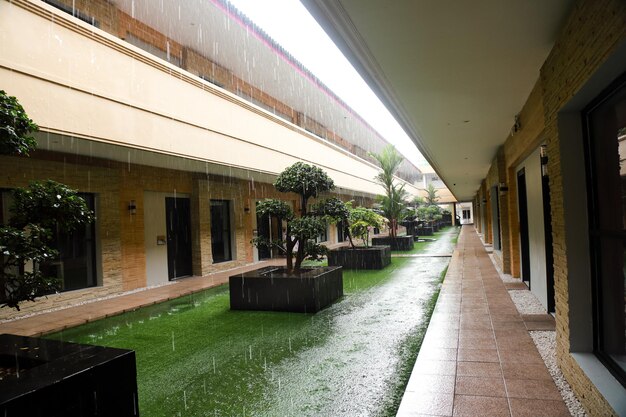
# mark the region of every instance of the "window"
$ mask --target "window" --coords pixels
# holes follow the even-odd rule
[[[79,10],[75,7],[68,6],[57,0],[44,0],[44,2],[58,9],[79,19],[87,23],[96,27],[100,27],[98,21],[93,17],[86,14]]]
[[[96,286],[97,280],[95,262],[95,223],[80,227],[70,233],[58,229],[54,234],[54,241],[51,246],[59,252],[58,258],[46,264],[40,265],[40,269],[45,275],[58,278],[61,292]],[[5,224],[9,216],[9,208],[11,204],[11,192],[3,189],[0,193],[0,223]],[[83,198],[90,209],[95,211],[95,198],[93,194],[79,193],[78,195]]]
[[[181,67],[181,58],[170,53],[170,45],[169,40],[166,44],[166,51],[137,37],[129,33],[125,40],[125,41],[155,56],[167,61],[176,66]]]
[[[626,386],[626,281],[626,124],[626,74],[602,94],[583,112],[586,138],[587,174],[590,199],[589,204],[590,222],[589,227],[594,295],[594,347],[597,355],[621,383]]]
[[[231,242],[230,201],[226,200],[210,200],[211,230],[211,241],[213,261],[215,263],[223,262],[232,260]]]

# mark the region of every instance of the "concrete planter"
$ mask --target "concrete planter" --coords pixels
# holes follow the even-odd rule
[[[0,368],[5,375],[0,379],[0,416],[62,416],[66,417],[91,416],[139,416],[138,404],[135,355],[134,351],[96,346],[85,345],[28,337],[4,334],[0,336]]]
[[[320,267],[304,268],[298,271],[290,273],[283,267],[267,267],[229,277],[230,304],[231,310],[286,311],[290,312],[315,313],[327,307],[343,295],[343,280],[341,267],[334,266],[332,267]]]
[[[422,226],[417,229],[417,233],[421,236],[432,236],[434,235],[434,231],[432,226]]]
[[[345,269],[382,269],[391,263],[391,250],[389,246],[373,246],[368,248],[362,247],[342,247],[331,250],[328,254],[328,266],[341,266]]]
[[[402,251],[407,251],[413,249],[414,239],[412,235],[407,235],[405,236],[397,236],[396,238],[386,237],[382,237],[372,238],[372,246],[390,246],[391,250]]]

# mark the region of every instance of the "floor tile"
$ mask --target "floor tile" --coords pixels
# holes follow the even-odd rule
[[[502,377],[485,377],[463,376],[457,376],[455,390],[455,394],[460,395],[474,395],[479,396],[502,397],[506,397],[505,385]]]
[[[499,362],[498,353],[496,349],[468,349],[460,348],[458,354],[458,360],[461,361],[486,362]]]
[[[455,361],[424,360],[418,360],[415,364],[412,374],[423,375],[449,375],[453,376],[456,375],[457,362]]]
[[[528,399],[511,398],[510,400],[511,413],[512,417],[572,417],[563,400],[558,401],[536,400],[529,401]]]
[[[454,394],[438,393],[420,393],[406,392],[401,403],[397,417],[410,415],[407,413],[422,414],[436,416],[452,416],[453,410]]]
[[[506,379],[505,381],[506,387],[509,397],[516,398],[551,400],[559,400],[562,398],[555,384],[552,380],[540,379]]]
[[[458,417],[477,417],[482,416],[487,417],[510,417],[509,406],[506,398],[498,397],[471,396],[463,395],[455,395],[454,400],[454,405],[453,416]]]
[[[423,393],[427,392],[442,393],[454,393],[455,389],[455,377],[452,375],[417,375],[413,374],[409,380],[406,389],[407,392],[412,392]]]
[[[534,364],[512,363],[502,363],[501,366],[504,378],[511,379],[536,379],[552,381],[552,378],[544,364]]]
[[[499,363],[487,362],[457,362],[456,376],[461,376],[489,377],[498,377],[502,378],[501,366]]]

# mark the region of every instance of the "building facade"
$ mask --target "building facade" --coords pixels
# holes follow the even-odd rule
[[[16,96],[40,129],[36,136],[38,148],[29,158],[0,157],[0,221],[8,220],[11,188],[25,186],[32,180],[53,179],[78,190],[96,213],[96,223],[72,235],[57,237],[61,256],[55,267],[64,291],[21,306],[21,312],[0,309],[0,320],[156,285],[189,276],[201,276],[279,255],[252,247],[250,240],[260,234],[282,234],[282,223],[256,215],[255,202],[273,196],[287,201],[298,210],[297,196],[280,195],[271,184],[280,171],[297,161],[315,164],[329,173],[337,187],[333,194],[369,207],[380,190],[374,179],[379,170],[367,157],[367,152],[382,148],[386,142],[360,118],[302,69],[288,55],[276,53],[272,44],[267,48],[292,77],[326,98],[315,106],[321,114],[337,114],[340,126],[315,118],[302,103],[279,100],[251,82],[263,83],[263,78],[247,81],[209,57],[150,26],[124,9],[126,2],[92,1],[0,1],[0,48],[0,80],[9,95]],[[237,33],[250,31],[264,43],[270,41],[232,10],[222,11],[223,2],[207,4],[212,19],[238,26]],[[411,182],[420,171],[405,162],[403,174],[408,192],[417,195],[419,191]],[[320,239],[331,246],[343,240],[332,224]],[[344,139],[343,131],[358,132]]]

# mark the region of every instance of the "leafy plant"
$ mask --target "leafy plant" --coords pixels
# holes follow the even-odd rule
[[[406,204],[407,193],[404,189],[404,184],[398,185],[395,184],[394,176],[403,160],[402,154],[401,156],[392,145],[388,145],[380,154],[369,154],[378,161],[382,171],[374,179],[383,187],[385,194],[377,196],[377,200],[380,210],[387,219],[389,223],[390,237],[395,238],[397,234],[398,223],[407,215]]]
[[[316,260],[326,254],[326,247],[315,242],[314,238],[324,232],[327,220],[347,218],[347,212],[342,202],[334,197],[315,204],[310,214],[307,210],[309,199],[316,197],[321,193],[334,189],[334,182],[322,169],[301,162],[297,162],[284,170],[278,177],[274,183],[275,188],[281,192],[290,192],[298,194],[300,198],[300,215],[296,216],[292,209],[286,202],[275,199],[267,199],[257,204],[257,214],[277,216],[287,221],[286,236],[272,241],[262,238],[256,238],[251,241],[256,246],[264,246],[276,248],[285,253],[287,261],[287,270],[299,270],[305,258]]]
[[[373,228],[381,228],[384,224],[384,218],[370,209],[362,207],[352,208],[349,207],[350,211],[349,220],[350,225],[349,229],[352,235],[362,240],[365,247],[368,247],[369,243],[369,237],[370,233]]]
[[[438,205],[430,205],[428,206],[422,206],[417,209],[417,214],[419,219],[426,222],[431,223],[442,218],[441,209]]]
[[[84,201],[75,191],[56,181],[32,181],[27,188],[18,188],[13,191],[13,204],[10,210],[12,214],[8,226],[0,226],[0,307],[8,306],[19,310],[19,304],[24,301],[33,301],[39,296],[51,293],[58,289],[59,284],[56,278],[45,275],[46,266],[58,258],[59,254],[54,248],[54,240],[57,233],[61,230],[69,232],[94,220],[93,214]],[[7,96],[4,91],[0,91],[0,154],[26,156],[36,147],[36,142],[30,134],[38,129],[37,125],[29,118],[15,97]]]
[[[0,90],[0,155],[7,155],[28,156],[30,152],[36,148],[36,140],[30,135],[38,130],[38,126],[29,118],[23,108],[15,97],[7,95],[4,90]]]
[[[437,190],[433,185],[431,182],[426,189],[427,195],[425,198],[425,201],[426,205],[433,206],[431,205],[436,205],[439,198],[437,194]]]
[[[59,253],[54,247],[54,238],[59,230],[70,232],[80,226],[94,221],[93,214],[84,201],[75,191],[57,182],[49,180],[41,182],[34,181],[26,188],[19,188],[12,191],[14,202],[11,208],[12,216],[7,227],[0,227],[0,250],[1,256],[0,281],[0,288],[4,288],[4,297],[1,298],[0,305],[19,309],[19,303],[26,301],[33,301],[38,297],[58,290],[59,284],[56,278],[45,275],[46,266],[58,258]]]

